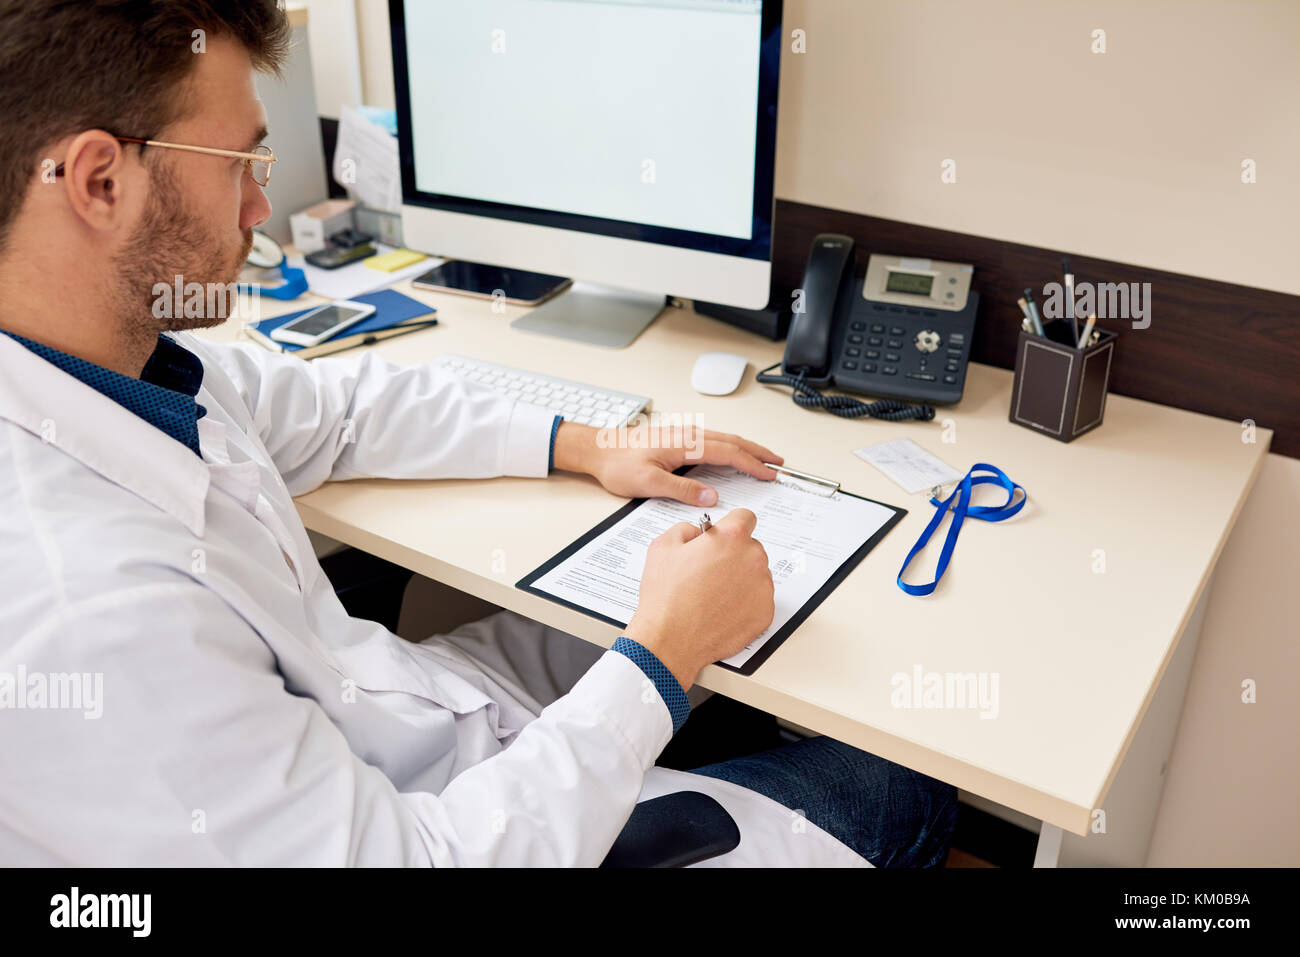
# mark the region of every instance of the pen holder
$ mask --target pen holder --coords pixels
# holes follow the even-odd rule
[[[1082,349],[1074,348],[1070,323],[1059,319],[1045,324],[1043,337],[1021,330],[1018,342],[1010,414],[1011,421],[1068,443],[1103,422],[1110,370],[1117,334],[1100,329],[1097,343]]]

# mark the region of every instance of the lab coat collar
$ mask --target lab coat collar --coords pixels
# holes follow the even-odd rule
[[[204,535],[206,497],[210,481],[209,466],[184,445],[6,335],[0,337],[0,419],[7,420],[51,444],[99,474],[173,516],[196,536]]]

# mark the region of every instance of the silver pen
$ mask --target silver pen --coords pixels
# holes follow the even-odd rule
[[[821,487],[835,491],[840,488],[840,483],[818,476],[796,470],[776,464],[764,462],[764,466],[773,470]]]

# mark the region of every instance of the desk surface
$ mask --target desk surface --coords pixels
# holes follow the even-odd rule
[[[1111,395],[1102,427],[1067,445],[1007,422],[1012,373],[973,363],[962,402],[926,424],[844,420],[794,407],[788,392],[753,382],[753,371],[780,359],[783,347],[683,309],[668,309],[631,347],[613,351],[512,330],[509,322],[527,310],[413,289],[408,280],[394,287],[438,307],[439,326],[371,347],[396,364],[419,363],[448,351],[653,397],[656,412],[690,412],[704,427],[742,434],[772,448],[793,467],[840,480],[846,490],[904,507],[910,513],[751,678],[710,665],[699,684],[1081,835],[1100,805],[1265,456],[1271,433],[1260,429],[1256,444],[1244,444],[1239,423]],[[368,480],[329,484],[296,500],[306,526],[506,608],[608,647],[617,629],[513,587],[514,583],[624,503],[587,478],[560,473],[547,480],[409,482]],[[998,465],[1029,491],[1029,503],[1019,516],[1003,524],[965,523],[950,569],[933,597],[911,598],[894,584],[904,557],[933,513],[925,495],[908,495],[852,453],[854,448],[907,436],[962,471],[978,461]],[[985,718],[977,707],[895,707],[902,678],[918,675],[986,675],[998,709]],[[702,397],[688,385],[692,363],[704,351],[737,351],[752,360],[745,383],[729,397]],[[937,538],[912,568],[909,581],[926,580],[937,554]],[[220,342],[237,334],[229,323],[204,334]]]

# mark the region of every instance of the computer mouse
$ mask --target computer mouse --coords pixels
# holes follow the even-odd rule
[[[748,360],[744,356],[728,353],[713,352],[700,355],[696,361],[691,374],[691,385],[698,392],[708,395],[728,395],[740,385],[748,365]]]

